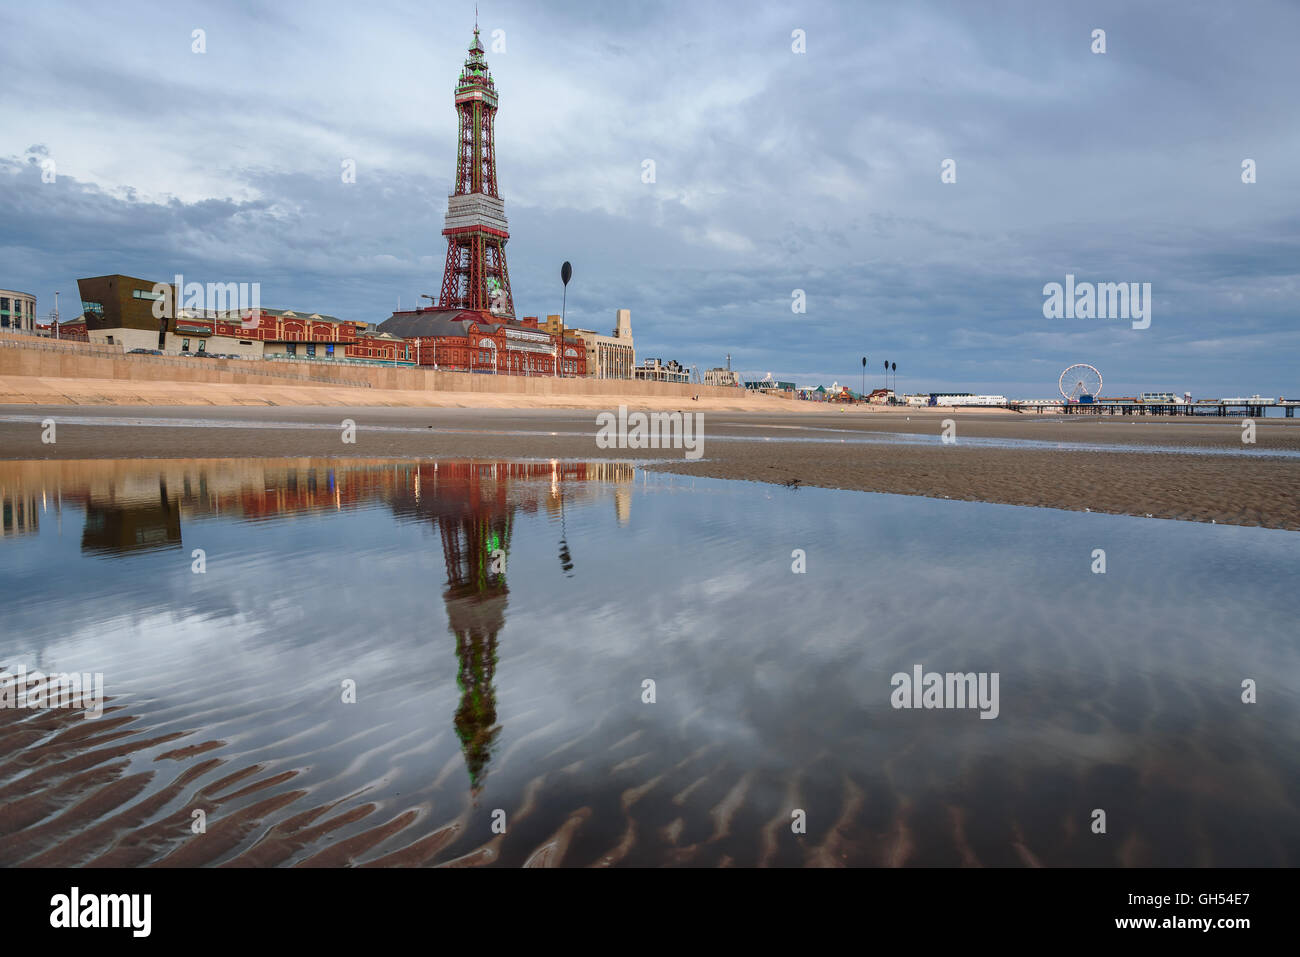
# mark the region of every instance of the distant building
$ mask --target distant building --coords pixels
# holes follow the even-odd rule
[[[903,396],[904,404],[910,407],[924,407],[929,405],[929,394],[908,394]]]
[[[738,373],[734,370],[718,367],[704,371],[702,378],[703,384],[707,385],[731,387],[740,387],[742,383]]]
[[[76,319],[59,322],[50,321],[46,323],[37,323],[35,329],[36,335],[65,340],[88,342],[87,325],[84,315]]]
[[[833,402],[860,401],[862,397],[845,387],[835,383],[830,388],[820,384],[816,388],[811,387],[795,391],[797,398],[810,401]],[[768,381],[756,383],[746,383],[747,387],[767,385],[778,387],[765,391],[776,392],[788,391],[783,388],[790,383]]]
[[[929,405],[947,407],[970,406],[1001,406],[1007,403],[1006,397],[1001,395],[976,395],[969,393],[931,393]]]
[[[748,390],[769,394],[789,393],[792,397],[796,390],[795,383],[770,379],[744,382],[744,387]]]
[[[583,342],[586,351],[585,362],[588,377],[601,378],[633,379],[636,365],[635,350],[630,321],[630,309],[618,309],[616,313],[616,324],[612,335],[604,335],[591,330],[568,327],[564,329],[566,337],[572,335]],[[545,328],[548,332],[558,335],[561,323],[561,316],[548,315]]]
[[[16,331],[36,332],[36,299],[34,295],[12,290],[0,289],[0,330],[4,329]]]
[[[658,358],[648,358],[634,370],[635,378],[641,380],[688,383],[690,379],[690,371],[674,360],[665,363]]]

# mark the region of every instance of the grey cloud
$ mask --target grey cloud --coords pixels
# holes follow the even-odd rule
[[[1300,240],[1300,186],[1282,172],[1295,167],[1300,136],[1289,123],[1300,79],[1288,42],[1300,25],[1294,6],[1267,2],[1235,16],[1212,4],[1012,4],[993,11],[947,2],[872,9],[852,3],[800,8],[667,4],[628,9],[503,3],[483,12],[483,30],[506,29],[509,53],[488,57],[502,91],[497,153],[512,229],[510,268],[518,307],[531,314],[559,311],[558,262],[575,262],[568,312],[572,324],[605,329],[619,306],[632,308],[639,351],[708,366],[723,362],[790,376],[807,369],[852,382],[860,354],[906,361],[916,387],[1051,391],[1054,367],[1090,360],[1125,392],[1158,388],[1296,393],[1295,364],[1277,347],[1294,323]],[[364,18],[350,7],[278,6],[272,20],[250,8],[189,5],[163,23],[135,20],[131,37],[77,4],[21,11],[28,49],[56,35],[68,14],[75,37],[96,25],[105,42],[46,75],[21,77],[0,103],[10,157],[0,167],[6,284],[35,289],[45,312],[56,288],[74,298],[76,277],[113,272],[261,280],[265,301],[372,321],[438,287],[445,250],[439,232],[453,165],[451,90],[470,30],[447,12],[375,3]],[[1086,280],[1152,282],[1157,309],[1149,331],[1043,320],[1041,287],[1071,272]],[[206,61],[187,52],[190,23],[210,30]],[[40,184],[37,156],[59,161],[58,184]],[[1223,352],[1191,348],[1236,332],[1250,335]],[[1087,51],[1093,26],[1108,30],[1107,55]],[[339,182],[339,161],[358,159],[357,184]],[[1239,162],[1257,159],[1259,183],[1242,185]],[[939,163],[957,159],[958,184],[939,183]],[[808,315],[789,312],[793,288],[808,291]],[[789,32],[807,30],[808,54],[791,54]],[[657,183],[640,182],[641,159],[657,161]],[[19,54],[9,30],[0,33],[0,56]],[[178,136],[169,149],[159,148],[157,126]]]

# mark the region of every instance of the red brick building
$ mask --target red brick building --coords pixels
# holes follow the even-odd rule
[[[83,320],[70,320],[58,323],[56,328],[54,323],[37,323],[35,329],[38,334],[52,338],[57,338],[65,340],[87,342],[88,340],[87,323]]]
[[[367,324],[316,314],[302,314],[289,310],[259,309],[244,317],[206,318],[181,317],[175,320],[174,332],[177,336],[214,337],[241,342],[262,342],[264,356],[286,355],[301,358],[342,358],[414,364],[413,345],[391,336],[367,332]],[[221,348],[210,346],[205,351],[227,351]]]
[[[560,336],[540,327],[536,317],[525,317],[521,321],[503,320],[477,311],[426,308],[396,313],[378,327],[381,334],[394,336],[414,346],[414,359],[419,365],[448,370],[503,374],[556,376]],[[586,348],[578,338],[565,335],[558,373],[563,376],[586,376]]]

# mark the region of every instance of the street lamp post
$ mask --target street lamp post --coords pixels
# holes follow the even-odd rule
[[[561,266],[561,276],[564,289],[562,299],[562,312],[559,341],[557,351],[556,376],[560,376],[560,364],[563,360],[564,340],[564,334],[567,300],[567,287],[572,275],[572,265],[566,260]]]

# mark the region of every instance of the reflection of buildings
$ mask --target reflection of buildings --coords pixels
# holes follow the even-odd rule
[[[39,532],[39,511],[35,495],[31,493],[11,494],[8,489],[0,490],[0,537],[4,537]]]
[[[12,486],[0,485],[0,537],[39,531],[39,513],[49,508],[60,521],[64,503],[85,508],[81,545],[83,551],[91,553],[127,553],[162,548],[178,548],[181,543],[181,509],[177,498],[168,491],[167,477],[160,473],[135,472],[129,476],[70,482],[29,481],[24,474]],[[23,463],[22,471],[33,471],[37,463]],[[51,463],[54,468],[67,468]]]
[[[88,505],[82,539],[82,551],[121,553],[159,548],[179,548],[181,544],[180,513],[176,505],[163,498],[160,504],[151,506],[115,506],[103,507],[92,504]]]
[[[124,500],[87,498],[86,516],[81,545],[83,551],[121,553],[162,548],[179,548],[181,543],[180,508],[169,496],[165,479],[160,475],[157,480],[157,494],[155,500],[129,499]]]
[[[149,549],[180,546],[182,523],[218,517],[255,523],[293,514],[351,510],[385,503],[399,522],[430,523],[438,528],[446,570],[446,586],[442,596],[457,655],[460,700],[453,718],[474,792],[482,788],[491,754],[500,734],[494,684],[499,635],[505,625],[508,596],[508,563],[516,514],[545,512],[555,531],[552,546],[564,574],[573,574],[576,562],[565,531],[565,509],[599,500],[611,492],[618,524],[629,523],[633,466],[616,462],[405,462],[313,460],[255,461],[151,463],[147,472],[134,464],[117,462],[0,464],[0,477],[16,469],[16,481],[0,480],[5,535],[37,530],[36,513],[43,498],[84,506],[86,518],[82,539],[82,551],[127,554]]]
[[[84,508],[95,526],[87,537],[99,547],[129,550],[165,543],[179,543],[181,524],[217,517],[256,522],[297,514],[367,508],[382,503],[396,504],[420,496],[421,481],[429,490],[468,480],[469,463],[429,463],[300,459],[296,460],[158,461],[145,471],[131,462],[42,463],[0,463],[0,507],[5,535],[36,531],[44,500],[56,511],[66,504]],[[628,522],[633,467],[627,463],[607,462],[474,463],[480,485],[509,485],[512,507],[535,513],[541,507],[558,518],[561,500],[569,504],[592,502],[613,493],[619,524]],[[105,538],[111,528],[118,528],[117,539]]]

